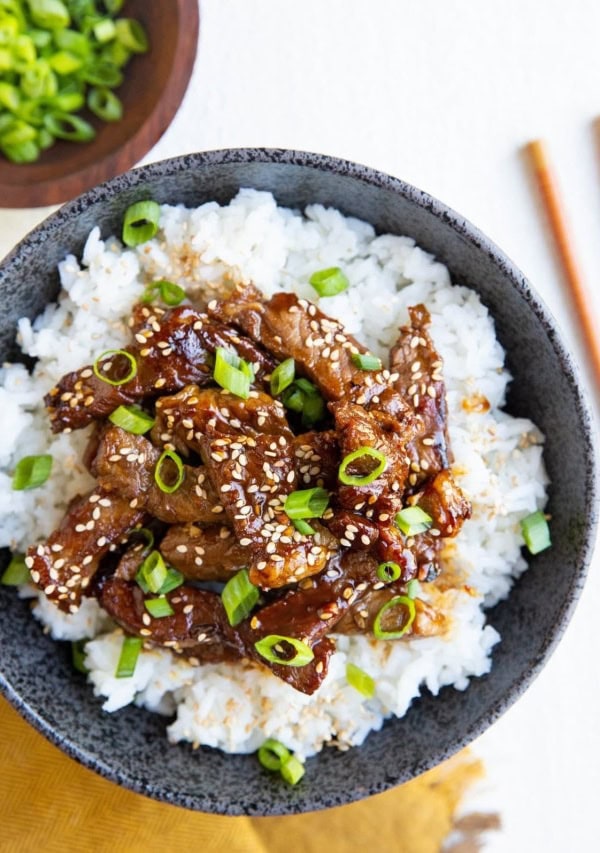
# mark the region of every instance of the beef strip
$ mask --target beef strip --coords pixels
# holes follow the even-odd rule
[[[413,422],[396,421],[385,413],[367,410],[356,404],[344,401],[329,405],[334,415],[342,459],[351,453],[365,447],[373,448],[384,454],[386,461],[385,470],[373,481],[364,485],[340,485],[337,494],[338,500],[342,507],[358,512],[363,511],[368,518],[378,518],[385,522],[402,508],[402,500],[408,474],[408,463],[406,449],[407,442],[413,435]],[[379,463],[371,457],[364,456],[349,467],[345,473],[361,476],[368,474]]]
[[[201,389],[191,384],[174,395],[158,399],[156,406],[156,422],[151,433],[155,443],[172,445],[183,453],[187,453],[189,447],[199,452],[203,436],[234,435],[240,433],[253,436],[261,434],[292,437],[283,405],[261,391],[252,391],[246,400],[218,388]]]
[[[144,511],[137,506],[132,508],[128,500],[119,496],[110,495],[97,489],[87,495],[72,502],[58,529],[52,533],[45,543],[33,546],[28,550],[26,562],[31,572],[32,579],[44,592],[47,598],[65,612],[76,612],[87,589],[103,557],[125,539],[129,531],[144,518]]]
[[[179,570],[187,580],[204,581],[226,581],[239,570],[247,566],[251,558],[248,548],[239,544],[229,527],[218,525],[202,528],[192,524],[171,526],[159,547],[165,561]]]
[[[407,452],[411,461],[410,486],[417,487],[428,478],[447,468],[451,459],[447,429],[447,411],[445,387],[441,373],[443,362],[436,350],[427,329],[431,317],[423,304],[409,308],[410,323],[400,329],[400,336],[390,355],[391,368],[396,376],[395,386],[404,398],[409,401],[416,415],[419,426],[418,433],[408,445]]]
[[[135,342],[124,350],[136,359],[136,376],[123,384],[113,385],[97,377],[91,365],[64,376],[45,398],[53,432],[81,428],[95,419],[107,416],[120,405],[126,405],[166,393],[172,393],[191,383],[206,385],[213,381],[214,350],[219,346],[235,348],[239,355],[252,363],[255,368],[257,381],[265,383],[276,363],[268,354],[234,330],[230,329],[187,306],[180,306],[167,311],[155,307],[141,325],[137,316],[135,323]],[[125,357],[112,355],[103,359],[97,366],[98,372],[115,381],[128,375],[131,365]]]
[[[312,525],[316,531],[315,536],[304,536],[295,529],[283,509],[287,495],[296,489],[297,483],[292,444],[285,436],[259,435],[255,437],[241,434],[201,440],[201,453],[214,487],[219,495],[240,545],[249,547],[252,559],[249,563],[250,581],[263,588],[279,587],[319,572],[337,547],[337,542],[328,531],[316,522]]]
[[[144,595],[139,586],[112,577],[105,581],[99,591],[100,604],[107,612],[127,633],[142,637],[149,643],[170,648],[177,653],[183,653],[194,662],[229,660],[247,657],[270,669],[280,678],[302,692],[313,693],[320,685],[327,671],[327,663],[335,647],[332,641],[325,638],[313,645],[314,660],[306,666],[300,667],[271,664],[256,651],[254,644],[259,636],[230,626],[219,595],[215,593],[184,585],[166,595],[174,614],[166,617],[153,618],[144,607]]]
[[[131,434],[115,426],[109,426],[103,434],[93,466],[93,472],[97,477],[100,488],[108,493],[120,495],[130,500],[134,500],[152,516],[168,523],[193,521],[198,523],[213,524],[224,510],[203,467],[184,466],[184,478],[180,487],[172,493],[163,492],[155,481],[154,470],[162,452],[143,436]]]
[[[422,493],[415,497],[415,501],[433,520],[433,528],[437,530],[442,537],[453,537],[457,535],[466,519],[471,518],[471,506],[464,494],[454,481],[449,470],[444,470],[428,481]]]

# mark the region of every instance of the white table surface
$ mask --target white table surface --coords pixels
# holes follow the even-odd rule
[[[562,184],[583,269],[591,290],[600,277],[600,150],[595,146],[591,123],[600,113],[600,2],[591,0],[368,0],[201,0],[201,31],[198,58],[190,87],[175,121],[144,162],[192,151],[245,146],[287,147],[334,154],[379,168],[423,188],[461,212],[497,242],[529,277],[559,321],[565,337],[581,363],[586,356],[519,152],[526,140],[543,135],[549,141]],[[600,600],[600,561],[597,554],[582,601],[559,649],[525,696],[476,742],[475,749],[487,762],[486,803],[501,811],[504,829],[487,843],[486,850],[519,853],[587,852],[600,849],[597,828],[600,786],[600,724],[598,715],[600,642],[596,609]],[[0,211],[0,256],[49,211]],[[592,302],[600,320],[600,293],[596,287]]]

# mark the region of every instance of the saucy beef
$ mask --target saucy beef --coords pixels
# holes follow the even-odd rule
[[[325,679],[336,633],[372,632],[380,609],[397,596],[406,596],[413,578],[427,584],[441,572],[439,557],[443,539],[457,534],[471,507],[451,476],[442,363],[428,333],[429,316],[424,305],[414,306],[390,357],[390,368],[361,369],[359,356],[368,351],[314,305],[287,292],[267,299],[252,285],[240,285],[225,300],[209,302],[205,314],[187,305],[167,310],[154,306],[136,305],[130,323],[133,340],[125,350],[135,361],[135,376],[120,384],[132,365],[124,355],[108,355],[97,365],[66,375],[46,398],[53,431],[68,430],[99,421],[86,450],[86,464],[98,481],[94,492],[73,502],[57,531],[44,543],[31,547],[26,558],[34,581],[59,608],[75,613],[83,595],[94,595],[125,632],[189,658],[192,663],[252,660],[302,692],[313,693]],[[309,380],[322,397],[318,422],[302,427],[285,394],[272,397],[269,380],[279,361],[294,359],[296,382]],[[422,595],[414,601],[414,619],[407,620],[407,607],[385,610],[386,628],[412,638],[443,631],[447,621]],[[181,573],[178,586],[163,594],[174,613],[153,618],[145,602],[160,593],[142,591],[140,569],[150,554]],[[231,349],[250,366],[248,396],[242,397],[217,386],[213,376],[216,347]],[[231,625],[219,590],[244,568],[258,592],[258,601],[240,624]],[[149,435],[134,435],[106,421],[116,407],[139,403],[155,421]],[[292,493],[313,488],[326,495],[328,505],[314,517],[296,519],[287,501]],[[416,504],[429,516],[428,530],[413,536],[403,533],[395,519],[400,511]],[[296,652],[286,637],[302,643],[314,656],[305,666],[288,664]],[[257,642],[279,636],[272,661],[259,653]],[[378,575],[384,562],[397,564],[396,579],[388,583]],[[135,530],[150,525],[156,544],[150,545]]]

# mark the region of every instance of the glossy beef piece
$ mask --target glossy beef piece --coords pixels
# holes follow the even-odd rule
[[[45,543],[32,547],[28,550],[26,562],[31,571],[32,580],[43,590],[47,598],[65,612],[76,612],[86,591],[103,557],[125,539],[130,530],[144,518],[144,512],[138,507],[132,508],[129,501],[119,496],[109,495],[98,489],[72,502],[58,529],[52,533]]]
[[[159,549],[166,562],[180,571],[187,580],[206,581],[226,581],[239,570],[247,566],[251,556],[248,548],[239,544],[230,528],[220,525],[201,528],[193,524],[171,526],[160,544]]]
[[[298,480],[299,488],[306,489],[316,487],[323,487],[330,490],[335,489],[337,481],[337,474],[340,462],[339,444],[335,431],[331,430],[321,432],[313,431],[296,436],[293,440],[293,449]]]
[[[340,541],[340,545],[351,550],[368,551],[373,547],[379,538],[380,532],[380,525],[359,514],[342,509],[335,509],[326,523],[329,530]]]
[[[252,559],[249,563],[250,580],[262,588],[275,588],[320,572],[337,546],[337,541],[317,523],[315,536],[304,536],[296,530],[283,510],[287,495],[297,488],[297,477],[294,465],[293,444],[284,436],[260,435],[254,436],[241,434],[201,440],[201,453],[210,477],[224,507],[239,544],[249,548]]]
[[[255,436],[259,434],[292,437],[282,404],[264,393],[256,390],[251,391],[248,399],[243,399],[219,388],[200,389],[192,384],[184,388],[177,394],[159,399],[156,405],[156,422],[151,434],[156,444],[170,444],[183,453],[187,453],[190,447],[199,452],[203,436],[230,435],[240,434]]]
[[[413,435],[412,421],[407,425],[377,411],[366,411],[363,407],[347,402],[338,402],[330,406],[335,419],[342,460],[351,453],[365,447],[375,448],[386,456],[387,466],[381,475],[368,484],[357,486],[340,484],[337,493],[338,500],[342,507],[357,512],[362,512],[369,518],[384,516],[384,522],[402,508],[402,501],[408,473],[406,446],[407,439]],[[346,470],[346,474],[365,476],[379,463],[371,457],[366,456],[355,462]]]
[[[232,329],[228,328],[187,306],[180,306],[167,311],[157,308],[152,309],[144,323],[140,323],[140,314],[151,310],[143,307],[135,319],[134,343],[124,349],[136,360],[137,372],[134,378],[120,385],[112,385],[96,377],[91,365],[64,376],[45,398],[53,431],[81,428],[95,419],[107,416],[120,405],[126,405],[166,393],[172,393],[191,383],[202,385],[210,384],[213,380],[214,352],[218,346],[235,348],[239,355],[254,364],[258,382],[264,383],[277,363],[264,350]],[[130,372],[131,364],[124,356],[110,356],[99,362],[98,371],[114,380],[125,377]]]
[[[146,543],[140,541],[128,546],[121,556],[114,572],[115,578],[126,581],[133,581],[140,567],[151,551]]]
[[[390,355],[391,368],[398,377],[395,386],[412,407],[419,421],[419,433],[408,446],[408,454],[411,460],[411,469],[409,480],[412,487],[418,486],[426,479],[447,468],[451,459],[447,429],[447,411],[445,387],[442,376],[443,363],[433,344],[427,329],[430,323],[430,315],[424,305],[409,307],[410,323],[400,329],[400,336]]]
[[[380,382],[375,379],[376,374],[363,371],[352,363],[352,354],[369,352],[348,334],[340,323],[324,314],[313,304],[290,293],[279,292],[268,300],[252,285],[239,285],[229,298],[209,303],[208,312],[222,322],[234,324],[253,340],[259,342],[281,361],[292,356],[296,363],[297,373],[313,381],[327,400],[339,400],[363,393],[365,402],[385,388],[389,382],[379,375]]]
[[[471,517],[471,506],[464,494],[454,481],[449,470],[444,470],[427,483],[423,491],[417,498],[417,503],[433,520],[433,528],[437,530],[442,537],[453,537],[457,535],[461,528],[464,521]]]
[[[240,656],[244,653],[236,632],[230,627],[219,594],[184,585],[179,587],[166,595],[174,615],[158,618],[153,618],[144,605],[145,595],[137,583],[129,583],[112,577],[105,580],[99,592],[99,602],[106,611],[127,633],[139,636],[155,644],[172,648],[176,651],[201,645],[225,645],[237,651]]]
[[[154,473],[161,451],[144,437],[126,432],[119,427],[111,426],[103,434],[93,466],[93,471],[101,488],[107,492],[118,494],[131,500],[135,500],[152,516],[168,523],[192,521],[211,524],[215,522],[224,511],[203,467],[184,466],[184,479],[180,487],[172,493],[163,492],[156,483]],[[172,464],[169,460],[161,468],[161,475],[168,483],[169,468]]]

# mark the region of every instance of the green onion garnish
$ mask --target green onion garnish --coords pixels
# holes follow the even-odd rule
[[[254,644],[256,650],[263,658],[272,663],[287,666],[294,666],[301,667],[306,665],[314,659],[314,654],[311,648],[303,642],[293,637],[281,635],[268,635]],[[290,658],[286,653],[285,645],[291,646],[296,653]]]
[[[87,674],[89,671],[85,664],[85,646],[88,640],[79,640],[71,643],[72,664],[76,670],[83,674]]]
[[[137,406],[133,405],[127,406],[121,405],[109,415],[109,419],[113,424],[130,433],[138,435],[142,435],[149,431],[154,425],[155,419]]]
[[[116,21],[116,38],[125,48],[134,53],[145,53],[148,49],[148,39],[145,31],[143,27],[138,21],[133,19],[121,18]]]
[[[163,558],[159,551],[154,550],[150,553],[140,566],[136,575],[136,581],[145,593],[153,593],[157,594],[163,591],[162,588],[168,576],[168,570]]]
[[[311,382],[304,378],[299,378],[284,389],[281,399],[285,407],[302,415],[302,424],[307,427],[312,427],[323,418],[325,411],[325,402],[317,387]]]
[[[44,125],[46,129],[53,137],[70,141],[79,142],[84,142],[89,141],[95,137],[95,130],[88,122],[76,115],[59,112],[54,112],[44,116]]]
[[[290,755],[289,751],[285,746],[275,739],[269,738],[258,748],[258,758],[261,765],[267,769],[273,771],[280,771],[283,761],[288,759]]]
[[[142,527],[132,529],[129,533],[129,536],[138,535],[145,539],[146,543],[144,550],[153,548],[154,542],[154,534],[150,529]]]
[[[347,455],[343,460],[338,471],[338,477],[341,483],[346,485],[359,486],[370,484],[375,480],[386,470],[388,462],[387,457],[380,451],[371,447],[363,446]],[[367,474],[358,474],[354,475],[347,473],[348,467],[358,460],[362,460],[367,458],[371,458],[377,460],[377,465]]]
[[[115,678],[125,678],[133,676],[137,662],[143,643],[143,638],[126,636],[124,639],[120,656],[115,674]]]
[[[144,603],[147,611],[155,618],[164,618],[173,615],[174,612],[167,598],[161,596],[161,597],[150,599],[146,599]]]
[[[27,490],[36,488],[44,484],[48,479],[51,472],[53,461],[53,456],[45,455],[26,456],[20,459],[15,468],[12,481],[12,490]]]
[[[60,29],[69,26],[70,20],[69,12],[65,4],[59,0],[28,0],[29,10],[33,21],[38,27],[51,30]]]
[[[274,370],[271,375],[270,384],[271,395],[274,397],[278,395],[293,383],[295,374],[295,362],[293,358],[288,358],[279,364]]]
[[[214,371],[213,375],[216,383],[229,392],[244,399],[248,397],[251,383],[255,377],[252,366],[238,356],[235,352],[217,346]]]
[[[368,355],[357,353],[352,353],[351,359],[355,366],[365,371],[377,371],[382,369],[382,361],[378,358],[372,355]]]
[[[0,584],[8,586],[18,586],[27,583],[31,580],[29,570],[25,563],[25,556],[20,554],[14,554],[0,579]]]
[[[154,237],[158,230],[160,215],[160,206],[157,202],[150,200],[143,200],[135,203],[128,207],[124,216],[122,234],[122,239],[126,246],[133,247],[142,244]]]
[[[371,698],[374,696],[376,687],[374,679],[356,665],[349,662],[346,666],[346,679],[349,685],[350,685],[367,698]]]
[[[416,611],[414,600],[406,596],[401,595],[393,598],[382,606],[374,620],[373,629],[374,636],[380,639],[394,639],[402,637],[410,627],[415,619]],[[401,629],[393,631],[387,631],[382,628],[382,620],[385,614],[398,606],[404,607],[408,612],[408,616]]]
[[[379,579],[384,583],[390,583],[400,578],[402,572],[400,567],[396,562],[389,561],[379,564],[376,572]]]
[[[334,296],[345,291],[349,287],[349,282],[346,276],[339,267],[333,267],[318,271],[312,274],[309,281],[320,297]]]
[[[115,37],[116,29],[114,21],[110,18],[104,18],[94,23],[92,28],[93,34],[98,42],[103,43],[110,41]]]
[[[98,117],[107,122],[115,122],[121,120],[123,113],[123,106],[121,100],[112,92],[108,89],[103,87],[94,87],[90,89],[87,99],[87,104],[90,110]]]
[[[305,774],[305,769],[302,763],[294,756],[290,755],[287,759],[283,761],[280,771],[282,778],[291,785],[295,785]]]
[[[415,578],[408,582],[406,590],[407,596],[413,600],[417,598],[420,592],[420,585],[419,581]]]
[[[318,487],[310,489],[293,491],[287,497],[284,506],[284,511],[292,521],[296,519],[317,518],[322,517],[329,503],[329,493],[323,488]]]
[[[168,593],[181,586],[184,582],[184,577],[182,573],[170,566],[167,570],[167,575],[166,579],[158,591],[159,594],[163,595]]]
[[[92,367],[95,376],[100,380],[113,386],[119,386],[125,384],[135,378],[137,374],[137,362],[133,355],[124,350],[109,350],[102,353],[95,361]],[[112,379],[103,372],[101,374],[100,369],[104,370],[112,367],[113,359],[114,356],[124,357],[129,363],[129,370],[122,378]],[[101,364],[102,360],[109,357],[106,363]]]
[[[166,280],[160,280],[152,283],[146,288],[145,292],[140,301],[144,303],[149,303],[159,296],[166,305],[173,306],[177,306],[185,299],[186,294],[183,288],[176,284]]]
[[[156,483],[162,492],[170,494],[176,491],[181,485],[185,477],[185,473],[183,463],[180,457],[175,451],[165,450],[158,459],[154,472],[154,478]],[[176,471],[176,477],[174,481],[170,483],[165,482],[162,475],[162,471],[164,464],[169,460],[175,465]]]
[[[406,536],[411,537],[425,532],[431,528],[433,521],[431,517],[418,506],[411,506],[402,510],[396,515],[395,520],[397,526]]]
[[[221,593],[221,599],[231,626],[235,627],[249,615],[259,599],[259,589],[250,582],[247,569],[244,568],[237,572],[226,584]]]
[[[301,534],[306,536],[310,535],[314,535],[316,532],[314,528],[303,519],[299,519],[293,518],[292,522],[294,526]]]
[[[521,520],[520,524],[525,543],[530,553],[533,555],[537,554],[551,546],[551,541],[549,525],[542,511],[536,511]]]

